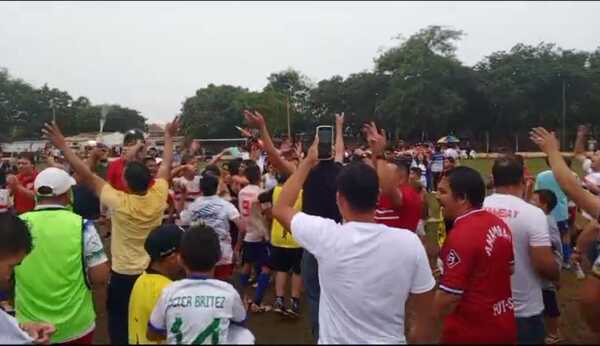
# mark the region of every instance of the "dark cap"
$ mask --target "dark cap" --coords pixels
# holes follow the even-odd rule
[[[149,255],[152,261],[154,261],[171,254],[177,251],[179,248],[182,236],[184,232],[182,228],[174,224],[166,224],[160,226],[152,231],[147,238],[144,245],[145,250]]]
[[[412,164],[412,157],[409,155],[401,155],[397,157],[396,157],[391,160],[391,163],[395,164],[398,168],[407,172],[409,171]]]
[[[145,141],[145,136],[143,131],[139,129],[133,129],[129,130],[125,133],[124,138],[124,144],[126,145],[130,143],[134,143],[135,144],[138,140]]]

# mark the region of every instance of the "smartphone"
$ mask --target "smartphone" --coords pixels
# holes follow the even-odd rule
[[[332,150],[333,144],[333,136],[334,134],[332,126],[318,126],[316,130],[317,131],[317,135],[319,139],[318,150],[318,160],[329,160],[333,158],[333,154]]]

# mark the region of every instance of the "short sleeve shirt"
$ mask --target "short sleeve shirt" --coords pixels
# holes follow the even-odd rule
[[[375,217],[375,221],[390,227],[405,229],[415,232],[421,215],[423,202],[420,196],[417,192],[415,188],[410,185],[404,185],[399,187],[402,194],[403,202],[401,208],[394,208],[391,199],[387,196],[381,194],[379,199]]]
[[[116,160],[109,162],[106,175],[108,183],[114,188],[120,191],[126,191],[126,185],[123,179],[123,171],[125,167],[125,161],[121,158],[116,159]]]
[[[243,322],[246,318],[246,312],[240,296],[233,286],[223,281],[200,277],[175,281],[164,289],[152,313],[148,327],[155,332],[166,335],[168,344],[224,344],[228,342],[230,322]]]
[[[136,281],[132,290],[129,303],[129,321],[128,325],[129,331],[129,344],[158,344],[147,339],[146,335],[151,313],[164,288],[168,286],[172,281],[165,276],[155,273],[148,273],[144,272]]]
[[[405,303],[410,294],[422,294],[436,286],[425,250],[417,235],[411,232],[397,232],[384,225],[373,223],[351,222],[341,225],[330,219],[305,214],[301,212],[294,216],[291,223],[291,230],[294,237],[299,244],[315,256],[318,262],[318,273],[321,292],[319,307],[319,344],[354,344],[405,343],[404,329]],[[398,265],[382,265],[386,263]]]
[[[100,195],[101,203],[111,209],[112,235],[111,245],[112,265],[112,270],[120,274],[129,275],[139,275],[146,269],[150,259],[144,248],[144,242],[150,232],[161,224],[164,212],[167,207],[168,189],[168,183],[163,179],[156,179],[154,184],[149,188],[145,195],[132,194],[120,191],[107,184],[103,188]]]
[[[443,274],[439,286],[442,291],[460,296],[460,300],[455,310],[444,319],[441,343],[516,343],[516,323],[511,288],[511,268],[514,262],[511,231],[505,223],[495,216],[483,210],[475,210],[456,219],[453,230],[448,235],[440,254],[443,264]]]
[[[553,174],[551,170],[547,170],[540,173],[536,176],[535,190],[543,189],[547,189],[552,191],[556,195],[557,199],[557,204],[555,208],[551,212],[557,222],[567,221],[569,217],[568,212],[568,199],[566,195],[560,187]]]
[[[34,198],[28,196],[17,190],[14,195],[14,206],[17,213],[20,214],[33,210],[35,206],[35,202]],[[25,176],[21,174],[16,175],[19,182],[23,187],[31,191],[35,190],[34,189],[34,182],[37,175],[37,171],[34,171],[32,175],[28,176]]]
[[[259,242],[264,241],[267,237],[265,228],[260,223],[256,223],[253,217],[252,210],[253,206],[258,202],[258,197],[262,191],[257,185],[248,185],[239,191],[238,196],[238,201],[242,224],[244,225],[246,232],[245,231],[244,241],[249,242]]]
[[[539,314],[544,310],[543,297],[541,292],[542,280],[533,267],[530,256],[530,247],[551,247],[548,221],[543,211],[519,198],[511,195],[495,193],[484,200],[484,208],[504,221],[511,229],[513,242],[515,261],[514,275],[512,277],[512,289],[515,306],[515,316],[520,317],[531,317]]]
[[[184,210],[181,213],[181,224],[193,226],[197,224],[203,223],[213,228],[219,237],[222,254],[221,260],[216,265],[225,265],[233,263],[233,254],[230,227],[230,222],[241,216],[233,204],[215,195],[216,196],[202,196],[197,199]]]

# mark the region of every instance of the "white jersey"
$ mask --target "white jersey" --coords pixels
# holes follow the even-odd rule
[[[541,314],[544,308],[541,289],[542,285],[542,280],[534,270],[529,253],[531,247],[551,246],[548,221],[543,211],[519,198],[511,195],[496,193],[486,198],[483,205],[485,209],[503,220],[510,228],[512,232],[515,262],[514,273],[511,277],[511,284],[515,306],[515,316],[524,318]]]
[[[197,175],[191,180],[189,180],[183,176],[179,177],[173,179],[173,185],[179,185],[185,188],[186,194],[186,199],[184,202],[184,208],[190,204],[197,198],[201,195],[200,185],[201,175]],[[176,194],[176,200],[180,200],[182,196],[181,194]]]
[[[244,241],[249,242],[260,242],[266,240],[265,227],[261,227],[262,220],[258,220],[256,214],[252,212],[253,205],[258,202],[258,196],[262,191],[259,186],[253,185],[249,185],[240,190],[238,196],[238,200],[242,223],[244,226],[246,232],[244,237]]]
[[[447,158],[452,158],[456,160],[459,158],[459,154],[457,150],[452,148],[449,148],[444,151],[444,156]]]
[[[246,312],[239,294],[232,285],[224,281],[200,277],[193,277],[170,283],[163,291],[152,312],[148,327],[159,333],[166,333],[168,344],[224,344],[229,342],[229,327],[231,321],[240,323],[246,320]]]
[[[233,263],[233,257],[232,242],[229,221],[235,221],[240,215],[234,205],[218,196],[214,195],[212,196],[202,196],[197,199],[181,212],[180,217],[182,224],[192,226],[203,223],[213,228],[219,238],[222,252],[222,256],[217,265],[225,265]]]

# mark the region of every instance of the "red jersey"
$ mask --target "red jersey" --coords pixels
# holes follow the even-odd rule
[[[398,209],[393,209],[391,198],[382,194],[380,195],[375,216],[375,222],[391,227],[407,229],[415,232],[422,213],[422,201],[421,197],[415,189],[410,185],[404,185],[399,187],[403,197],[403,205]]]
[[[107,169],[107,180],[110,185],[114,188],[120,191],[127,192],[126,184],[124,180],[123,173],[125,167],[126,161],[122,158],[118,158],[118,159],[110,162]]]
[[[127,186],[123,175],[126,165],[126,161],[122,158],[118,158],[118,159],[110,162],[107,169],[107,174],[106,178],[109,184],[114,188],[120,191],[128,192]],[[154,184],[154,179],[152,179],[149,186],[151,188]]]
[[[28,196],[24,194],[17,190],[14,195],[14,206],[17,214],[22,214],[26,212],[31,211],[35,208],[35,199]],[[34,170],[31,176],[25,176],[21,174],[17,174],[17,178],[20,184],[24,187],[29,190],[34,191],[34,181],[38,173]]]
[[[474,210],[456,219],[452,230],[449,234],[441,250],[440,257],[444,261],[443,274],[438,288],[448,293],[459,295],[461,298],[455,310],[444,319],[441,343],[497,343],[516,344],[516,322],[511,287],[511,274],[514,261],[511,230],[501,219],[484,210]]]

